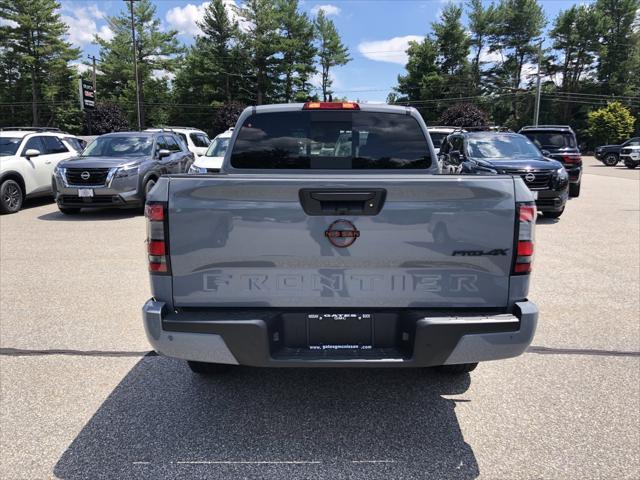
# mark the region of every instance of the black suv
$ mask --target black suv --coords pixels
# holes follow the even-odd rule
[[[568,197],[568,173],[560,162],[544,157],[539,149],[523,135],[513,133],[484,131],[472,132],[459,131],[448,136],[443,142],[439,157],[443,164],[443,172],[448,173],[477,174],[510,174],[519,175],[536,197],[536,207],[548,217],[557,218],[563,213]]]
[[[595,152],[595,158],[607,166],[615,166],[619,161],[622,148],[633,146],[640,146],[640,137],[636,137],[630,139],[619,145],[605,145],[596,147]]]
[[[572,197],[578,197],[580,192],[582,169],[582,160],[575,133],[570,126],[562,125],[539,125],[537,126],[525,126],[518,132],[528,137],[542,152],[544,156],[550,158],[560,161],[568,172],[570,181],[569,194]]]

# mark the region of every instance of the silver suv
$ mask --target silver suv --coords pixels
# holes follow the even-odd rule
[[[102,207],[141,208],[148,193],[162,174],[185,173],[194,160],[193,156],[175,134],[168,132],[122,132],[103,135],[97,138],[76,158],[60,162],[53,172],[53,189],[56,201],[61,212],[65,214],[76,214],[84,207]]]

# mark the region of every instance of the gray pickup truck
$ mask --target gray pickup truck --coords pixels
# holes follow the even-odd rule
[[[424,122],[416,109],[386,105],[312,102],[247,108],[240,116],[219,174],[162,176],[147,198],[148,254],[152,296],[143,307],[143,319],[148,339],[158,353],[188,361],[193,372],[211,373],[232,365],[276,367],[437,367],[449,372],[471,372],[479,362],[518,356],[530,345],[537,324],[538,308],[527,299],[532,259],[536,211],[533,196],[520,178],[507,175],[442,175]]]

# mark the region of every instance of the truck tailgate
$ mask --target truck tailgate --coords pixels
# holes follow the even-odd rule
[[[178,307],[309,307],[345,308],[503,307],[507,305],[515,226],[514,180],[507,176],[458,177],[423,175],[279,175],[187,176],[169,177],[168,202],[169,243],[174,305]],[[300,192],[303,188],[319,193],[382,191],[383,201],[377,214],[358,214],[357,210],[347,209],[329,214],[308,214],[303,207]],[[335,243],[354,243],[344,248],[333,246],[330,237],[339,229],[357,232]],[[329,228],[337,220],[340,227]]]

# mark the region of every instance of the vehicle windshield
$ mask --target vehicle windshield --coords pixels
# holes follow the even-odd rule
[[[225,138],[215,138],[210,144],[205,156],[210,157],[223,157],[225,154],[229,144],[230,136]]]
[[[72,137],[65,137],[65,140],[72,146],[74,150],[79,153],[82,152],[83,148],[81,143],[79,139]]]
[[[236,168],[272,169],[425,169],[432,164],[426,139],[417,121],[406,114],[352,111],[303,111],[260,113],[252,115],[244,121],[233,148],[230,164]]]
[[[152,136],[137,136],[124,135],[120,136],[106,136],[97,138],[82,152],[81,157],[91,156],[121,157],[140,156],[148,156],[152,154],[153,140]]]
[[[434,148],[441,148],[442,143],[444,140],[449,134],[444,132],[433,132],[431,131],[429,132]]]
[[[193,143],[196,147],[204,147],[204,148],[208,147],[210,143],[210,139],[203,133],[192,133],[191,132],[190,137]]]
[[[469,156],[473,158],[488,159],[528,159],[541,157],[541,152],[534,144],[525,137],[521,135],[484,135],[476,137],[474,136],[469,137],[467,147]]]
[[[10,156],[15,155],[22,139],[18,137],[0,137],[0,156]]]
[[[570,147],[575,149],[576,145],[575,136],[569,132],[522,132],[541,149],[554,149]]]

